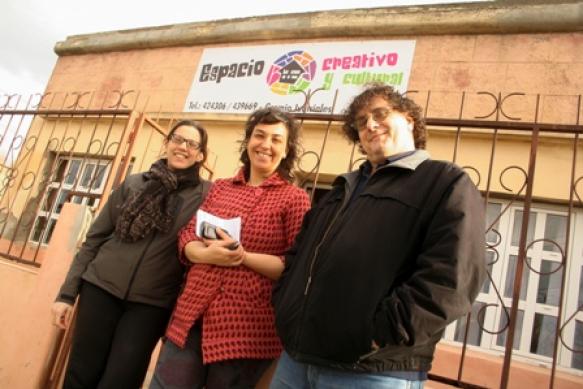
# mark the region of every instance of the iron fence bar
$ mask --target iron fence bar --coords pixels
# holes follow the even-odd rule
[[[338,114],[329,114],[307,113],[299,112],[297,113],[293,113],[294,117],[299,120],[308,120],[326,122],[344,122],[344,115]]]
[[[125,145],[126,149],[124,155],[121,157],[117,172],[116,171],[115,178],[113,184],[113,188],[117,188],[121,183],[126,174],[127,170],[129,166],[131,155],[137,134],[142,127],[145,119],[145,114],[141,112],[134,121],[132,130],[128,137]],[[120,146],[116,155],[120,152],[121,148],[121,143]],[[131,120],[128,120],[128,127],[130,124]],[[107,193],[105,198],[109,197],[109,193]]]
[[[511,130],[529,132],[536,126],[540,132],[565,133],[563,134],[583,133],[583,125],[579,124],[573,125],[531,122],[514,122],[494,120],[451,119],[439,118],[433,118],[429,117],[425,119],[426,125],[444,127],[461,127],[483,129]],[[344,116],[337,114],[331,115],[308,113],[294,113],[295,118],[303,120],[341,122],[344,120]]]
[[[488,163],[488,171],[485,190],[484,191],[484,207],[485,213],[487,213],[488,205],[491,192],[493,169],[497,149],[498,133],[498,128],[494,128],[492,136],[492,145],[490,151],[490,157]],[[489,269],[487,266],[486,270],[488,277],[487,282],[491,283],[494,289],[502,307],[504,307],[504,312],[506,312],[503,301],[493,279]],[[486,242],[485,252],[489,249],[496,254],[496,259],[492,263],[492,267],[499,259],[499,252],[497,248],[500,242],[496,242],[499,243],[493,246]],[[496,219],[500,219],[502,215],[508,208],[501,207],[499,216],[493,220],[490,226],[486,225],[484,233],[486,234],[495,227]],[[461,363],[462,365],[465,360],[465,353],[467,345],[467,338],[464,338],[463,351]],[[488,303],[484,307],[484,314],[481,316],[484,317],[488,308]],[[480,330],[484,331],[484,325],[479,323]],[[498,120],[499,111],[497,109],[496,120]],[[461,378],[461,373],[462,367],[460,367],[460,374],[457,379]],[[486,266],[491,265],[488,262]]]
[[[563,304],[566,285],[567,269],[567,263],[569,256],[571,225],[571,220],[573,212],[574,191],[577,161],[577,154],[579,134],[575,134],[573,141],[573,154],[571,168],[571,173],[569,189],[569,201],[565,237],[566,235],[564,252],[562,260],[563,264],[560,293],[559,298],[557,318],[553,348],[553,352],[550,381],[550,389],[554,389],[554,380],[556,372],[556,367],[558,355],[559,338],[561,335],[561,323],[563,312]],[[578,125],[580,122],[580,115],[582,103],[582,96],[579,94],[577,108],[577,116],[576,121]]]
[[[514,337],[522,280],[522,275],[524,264],[526,260],[526,244],[532,197],[534,182],[534,177],[536,162],[536,156],[538,147],[539,127],[535,126],[532,130],[532,136],[526,187],[526,193],[520,235],[518,256],[513,286],[512,302],[511,306],[510,319],[506,341],[500,388],[505,389],[508,387],[509,376],[513,350]],[[536,103],[535,120],[537,119],[540,96],[538,94]]]
[[[36,109],[32,110],[28,109],[0,109],[0,114],[27,115],[61,115],[61,116],[69,114],[73,116],[86,115],[100,115],[115,114],[116,116],[125,115],[129,115],[133,110],[124,108],[116,109],[110,107],[106,109],[82,109],[78,110],[66,109]]]
[[[464,334],[464,339],[462,345],[461,355],[460,360],[457,377],[457,380],[461,382],[462,381],[463,371],[467,349],[467,345],[468,337],[471,323],[472,313],[471,309],[466,316],[466,324]],[[454,163],[456,163],[458,150],[459,145],[461,136],[461,126],[456,127],[456,135],[454,145],[454,151],[452,161]],[[458,120],[462,120],[463,116],[463,112],[466,92],[465,94],[465,90],[462,94],[460,108],[458,115]],[[484,203],[484,209],[487,210],[487,200]],[[479,321],[479,314],[478,319]]]
[[[312,202],[314,197],[319,176],[320,172],[321,164],[324,153],[326,143],[331,129],[332,121],[328,121],[326,126],[326,130],[320,151],[319,160],[315,174],[312,186],[312,190],[310,196],[310,202]],[[331,111],[334,111],[338,95],[338,90],[336,90],[333,99]],[[307,104],[310,102],[308,97]]]
[[[160,136],[162,136],[165,140],[168,133],[174,122],[173,114],[171,117],[168,121],[166,129],[162,128],[158,123],[151,119],[145,116],[139,126],[135,131],[134,138],[137,134],[139,129],[140,131],[145,123],[149,124],[153,129],[153,131],[149,131],[149,133],[145,148],[148,151],[156,133]],[[142,171],[144,168],[145,158],[141,159],[139,171]],[[162,142],[159,149],[160,154],[162,153],[164,145]]]
[[[32,266],[38,268],[40,268],[41,265],[37,262],[29,260],[24,259],[19,256],[14,255],[7,252],[5,254],[4,251],[0,257],[5,258],[13,261],[16,263],[23,264],[28,266]]]
[[[154,133],[157,133],[165,138],[168,133],[170,129],[174,124],[176,112],[172,112],[168,118],[161,119],[162,114],[161,110],[162,106],[160,105],[155,117],[150,118],[148,115],[145,115],[142,121],[139,125],[134,131],[136,135],[143,127],[146,123],[152,127],[154,131],[150,131],[146,144],[145,148],[147,151],[152,143]],[[142,171],[144,168],[145,158],[142,158],[139,165],[138,171]],[[166,129],[159,123],[163,120],[167,120]],[[163,143],[160,148],[160,154],[162,154],[163,148]],[[205,163],[202,167],[206,166],[206,161]],[[207,171],[211,171],[208,168]]]
[[[459,146],[461,134],[461,126],[458,126],[456,130],[456,135],[454,145],[454,151],[452,159],[452,162],[455,163],[457,159],[458,146]],[[461,120],[463,116],[463,112],[465,99],[465,90],[462,94],[460,107],[458,115],[458,120]]]
[[[429,125],[448,127],[455,127],[460,126],[470,128],[488,129],[493,128],[520,131],[531,132],[534,127],[538,128],[540,132],[547,132],[571,134],[576,133],[583,133],[583,125],[579,124],[573,125],[547,123],[529,122],[508,122],[496,120],[497,121],[477,120],[463,120],[436,118],[427,118],[425,122]]]

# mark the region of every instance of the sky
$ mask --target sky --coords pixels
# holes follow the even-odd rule
[[[67,36],[99,32],[193,22],[287,13],[307,12],[329,9],[345,9],[462,2],[458,0],[323,0],[216,0],[200,2],[195,0],[138,1],[134,0],[94,0],[90,2],[75,0],[0,0],[0,97],[13,94],[43,93],[57,59],[53,49],[57,42],[66,40]]]

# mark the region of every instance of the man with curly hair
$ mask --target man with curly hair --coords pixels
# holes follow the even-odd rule
[[[484,204],[479,192],[466,173],[453,163],[431,160],[425,149],[426,131],[421,109],[416,103],[386,85],[372,85],[354,99],[347,110],[343,130],[349,140],[357,144],[367,159],[358,170],[339,176],[330,191],[306,216],[294,246],[286,257],[286,267],[273,293],[277,329],[285,350],[278,364],[271,388],[422,388],[431,367],[436,344],[441,338],[446,326],[469,311],[485,279]]]

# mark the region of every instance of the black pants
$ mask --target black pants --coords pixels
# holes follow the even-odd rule
[[[116,388],[131,389],[140,387],[146,374],[151,354],[157,342],[164,332],[170,316],[171,310],[145,304],[128,302],[117,298],[98,287],[85,282],[81,288],[77,320],[74,331],[72,347],[65,376],[64,389]]]
[[[148,389],[250,389],[254,388],[264,373],[270,366],[273,360],[269,359],[241,359],[227,360],[204,365],[202,361],[201,336],[201,324],[195,324],[189,333],[184,350],[167,339],[163,345],[158,359],[154,375]]]

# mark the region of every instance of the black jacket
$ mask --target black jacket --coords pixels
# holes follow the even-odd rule
[[[142,174],[136,174],[127,178],[119,188],[112,192],[106,203],[90,227],[85,240],[74,259],[56,300],[72,303],[77,296],[82,279],[103,289],[121,299],[167,308],[172,308],[178,295],[183,280],[184,268],[178,259],[177,248],[177,233],[192,217],[198,208],[210,186],[209,182],[201,180],[201,184],[195,187],[186,187],[178,192],[179,209],[174,223],[168,232],[162,233],[154,231],[142,239],[132,243],[123,242],[114,233],[121,206],[132,192],[141,190],[146,184]]]
[[[362,192],[347,206],[350,194],[356,183],[358,171],[338,177],[331,190],[306,216],[294,246],[286,257],[286,268],[274,290],[273,301],[275,308],[277,329],[286,350],[294,358],[302,362],[356,371],[429,371],[435,347],[447,325],[470,310],[485,278],[484,203],[472,181],[461,169],[450,163],[429,160],[426,152],[418,151],[412,155],[380,168],[371,176]],[[373,340],[382,347],[376,353],[371,347]]]

